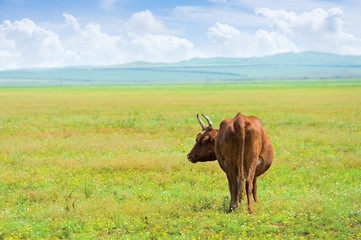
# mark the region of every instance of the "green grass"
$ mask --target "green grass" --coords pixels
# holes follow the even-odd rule
[[[361,239],[361,80],[347,81],[326,81],[230,83],[203,85],[176,85],[69,87],[0,88],[0,239],[116,239],[120,238],[129,239],[237,239],[241,238],[260,239]],[[226,177],[216,162],[192,164],[185,159],[200,128],[195,113],[206,113],[216,126],[226,117],[232,117],[238,112],[259,117],[274,146],[275,158],[273,165],[258,181],[258,192],[260,204],[255,204],[255,214],[249,215],[244,201],[236,212],[228,214],[229,195]]]

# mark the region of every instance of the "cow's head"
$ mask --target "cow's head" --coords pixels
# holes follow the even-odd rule
[[[193,163],[211,161],[217,160],[215,152],[215,141],[218,131],[217,129],[213,129],[213,125],[211,121],[206,115],[202,114],[202,116],[206,119],[208,123],[208,127],[203,123],[199,116],[199,114],[197,114],[197,118],[202,128],[202,132],[198,134],[196,138],[196,142],[193,148],[187,155],[188,160]]]

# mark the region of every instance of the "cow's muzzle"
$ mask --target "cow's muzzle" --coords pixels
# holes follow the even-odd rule
[[[187,159],[191,162],[193,163],[197,163],[197,160],[195,160],[194,156],[190,155],[192,154],[187,154]]]

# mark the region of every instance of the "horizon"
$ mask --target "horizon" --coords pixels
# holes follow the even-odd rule
[[[75,66],[59,68],[35,68],[0,71],[0,86],[11,85],[55,85],[102,84],[142,84],[165,83],[170,84],[179,83],[214,82],[231,81],[235,82],[240,81],[258,80],[262,81],[267,80],[286,80],[309,79],[361,79],[361,56],[343,56],[325,53],[305,52],[303,53],[285,53],[264,57],[242,58],[219,58],[195,59],[173,63],[163,63],[135,62],[121,65],[93,66]]]
[[[257,59],[261,59],[280,56],[291,55],[299,56],[305,54],[319,55],[320,56],[322,55],[333,56],[357,58],[360,57],[361,62],[361,55],[350,55],[333,53],[310,51],[305,51],[303,52],[287,52],[279,53],[268,55],[261,56],[243,57],[224,57],[220,56],[212,57],[196,57],[184,60],[181,60],[173,62],[157,62],[137,60],[130,62],[126,62],[118,64],[106,65],[73,65],[65,66],[43,67],[34,67],[22,68],[6,69],[0,70],[0,72],[17,71],[36,71],[46,70],[69,69],[97,69],[118,68],[122,68],[128,65],[137,64],[149,64],[148,68],[153,65],[162,65],[166,66],[176,64],[186,63],[191,62],[195,60],[214,60],[218,59],[229,60],[238,60]],[[137,68],[138,66],[133,67],[128,68]],[[308,65],[313,65],[312,63]]]

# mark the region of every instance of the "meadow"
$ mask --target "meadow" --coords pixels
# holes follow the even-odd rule
[[[29,87],[0,87],[0,239],[321,239],[361,239],[361,80],[329,80],[323,81],[251,82],[234,83],[114,86]],[[196,118],[197,112],[208,115],[216,127],[225,118],[235,116],[237,112],[258,116],[271,140],[275,150],[275,160],[269,171],[258,179],[258,196],[261,204],[254,204],[255,213],[249,215],[245,201],[234,213],[227,213],[230,198],[226,176],[216,162],[191,164],[185,157],[193,146],[196,136],[201,130]]]

